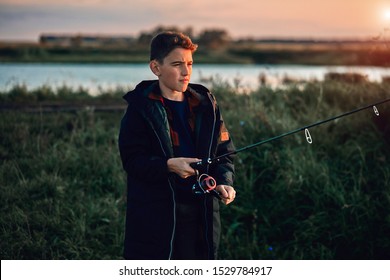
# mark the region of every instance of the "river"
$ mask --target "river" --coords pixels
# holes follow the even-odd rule
[[[26,85],[28,89],[33,89],[45,85],[55,88],[60,87],[65,85],[72,88],[82,87],[88,89],[91,94],[96,94],[100,92],[100,89],[115,89],[121,87],[126,90],[132,89],[140,80],[155,79],[147,64],[36,64],[14,63],[0,63],[0,91],[6,91],[17,85]],[[207,83],[211,78],[225,82],[244,90],[257,88],[260,84],[260,76],[264,76],[268,85],[276,87],[282,84],[286,77],[290,79],[302,81],[313,80],[323,80],[325,74],[329,72],[348,73],[359,73],[367,76],[370,81],[381,81],[382,77],[390,77],[390,69],[378,67],[313,66],[297,65],[261,65],[231,64],[227,65],[205,64],[194,64],[191,82],[198,83]]]

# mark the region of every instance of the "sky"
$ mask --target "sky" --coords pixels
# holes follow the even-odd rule
[[[248,37],[259,38],[308,38],[312,39],[329,38],[371,38],[390,31],[390,0],[209,0],[195,0],[191,1],[175,0],[54,0],[0,0],[0,40],[16,40],[37,41],[40,34],[46,33],[67,34],[93,34],[127,36],[138,36],[141,31],[149,31],[159,25],[168,26],[176,26],[183,29],[191,26],[196,33],[206,29],[218,28],[226,30],[234,38],[244,38]]]

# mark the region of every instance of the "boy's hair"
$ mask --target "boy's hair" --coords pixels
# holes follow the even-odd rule
[[[192,43],[191,39],[187,36],[182,33],[178,32],[167,31],[158,34],[152,39],[150,47],[150,61],[156,60],[160,63],[163,63],[164,58],[173,50],[178,47],[191,50],[194,53],[199,45]]]

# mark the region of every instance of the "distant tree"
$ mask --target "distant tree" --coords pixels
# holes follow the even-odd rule
[[[153,35],[156,35],[162,32],[168,31],[181,32],[181,30],[176,26],[167,26],[159,25],[161,26],[157,26],[153,31]]]
[[[193,27],[189,26],[190,27],[185,28],[182,32],[186,35],[190,37],[192,40],[195,36],[194,37],[194,32]]]
[[[139,45],[145,46],[143,45],[149,45],[150,42],[153,37],[153,34],[152,34],[148,32],[141,32],[137,40]]]
[[[170,31],[181,32],[179,28],[175,26],[167,26],[159,25],[152,30],[150,31],[145,31],[141,32],[138,38],[138,43],[141,45],[149,45],[152,38],[158,34],[165,31]]]
[[[222,29],[206,29],[197,36],[194,35],[194,31],[192,27],[186,27],[185,29],[181,29],[176,26],[166,26],[160,25],[149,31],[142,31],[139,36],[137,41],[139,45],[145,46],[150,44],[151,39],[158,34],[165,31],[170,31],[181,32],[193,39],[194,42],[198,43],[207,48],[216,50],[221,48],[225,46],[232,41],[227,31]]]
[[[227,31],[222,29],[206,29],[200,33],[197,39],[197,41],[200,45],[205,46],[210,49],[214,49],[214,50],[222,48],[232,41]]]

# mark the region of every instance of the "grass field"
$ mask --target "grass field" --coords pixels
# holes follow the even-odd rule
[[[221,259],[390,259],[390,123],[390,103],[378,106],[379,116],[369,109],[311,129],[312,145],[306,142],[304,134],[299,133],[239,154],[236,161],[237,170],[236,179],[237,198],[233,205],[221,208],[223,232],[220,250]],[[73,92],[64,88],[59,93],[47,87],[30,92],[21,86],[0,94],[0,104],[41,106],[60,103],[85,105],[76,110],[46,112],[39,110],[29,113],[22,110],[4,110],[0,112],[0,166],[1,210],[0,259],[121,259],[124,228],[126,183],[117,148],[117,139],[122,110],[108,111],[97,111],[87,104],[122,104],[120,90],[96,97],[89,96],[87,92]],[[315,82],[302,85],[289,84],[283,89],[260,88],[247,94],[236,94],[237,90],[223,83],[215,83],[212,87],[237,148],[242,147],[386,98],[390,98],[390,82],[374,83],[327,78],[324,82]]]

